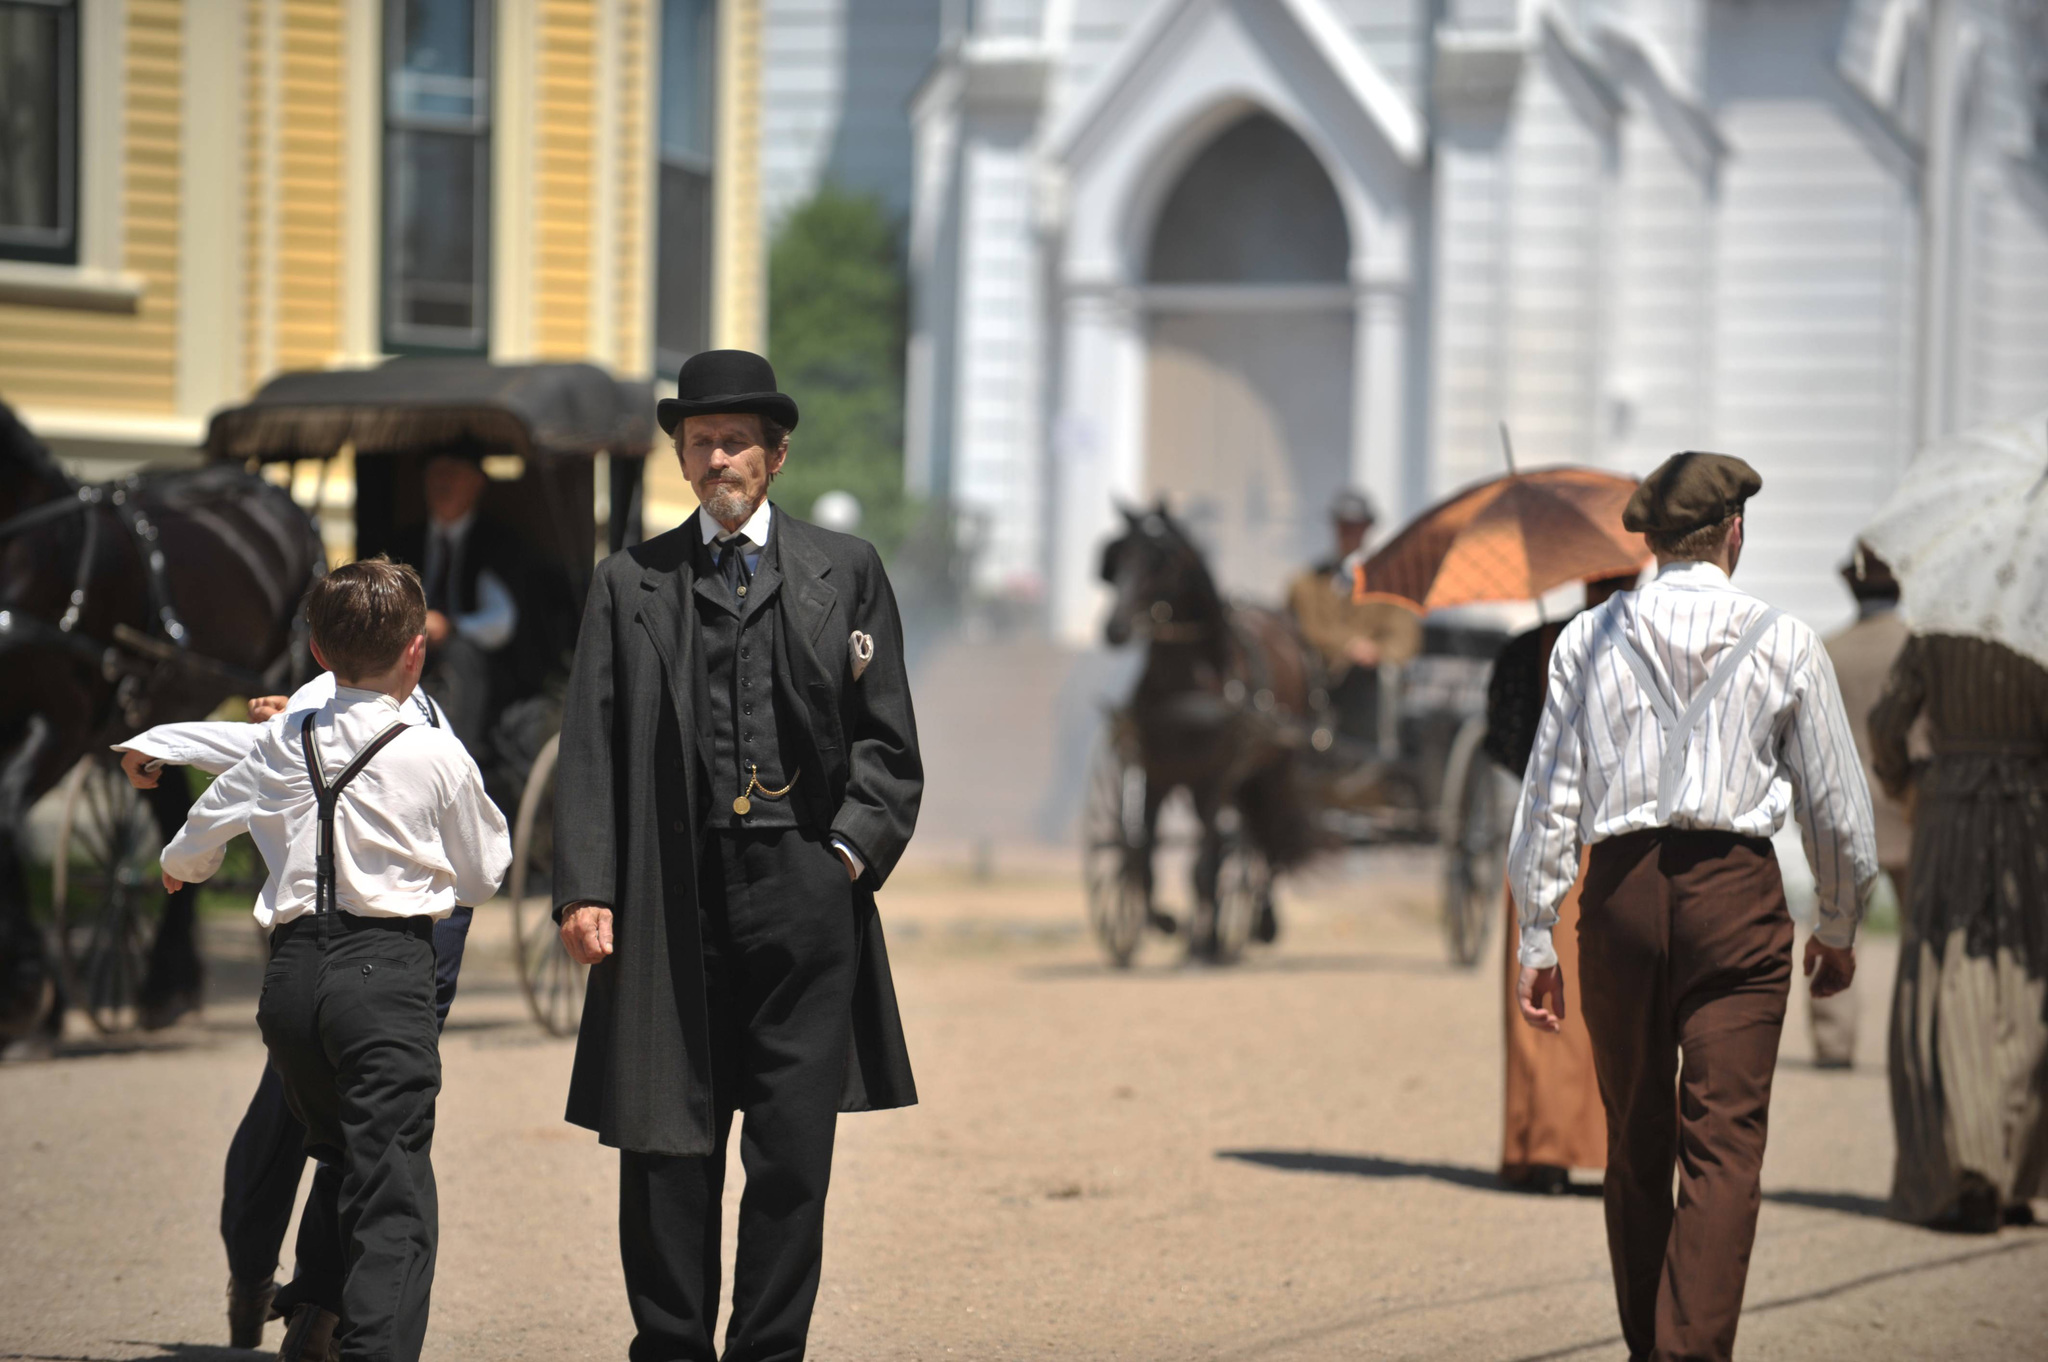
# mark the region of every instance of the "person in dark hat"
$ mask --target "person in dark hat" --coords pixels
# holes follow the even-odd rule
[[[820,1281],[824,1209],[838,1112],[903,1107],[917,1100],[874,897],[910,841],[921,797],[922,773],[896,600],[874,547],[796,518],[768,499],[799,414],[763,357],[729,349],[691,357],[658,413],[701,505],[681,527],[607,558],[590,589],[564,710],[555,802],[555,902],[563,944],[591,969],[566,1116],[620,1150],[620,1239],[637,1362],[712,1359],[719,1302],[721,1197],[734,1112],[746,1112],[739,1140],[745,1175],[725,1359],[800,1359]]]
[[[516,538],[481,506],[489,481],[482,467],[483,450],[464,442],[438,450],[426,459],[422,484],[428,520],[399,531],[389,556],[418,569],[427,592],[429,661],[423,687],[442,706],[456,735],[487,765],[488,729],[507,693],[506,654],[522,624],[518,586],[524,553]]]
[[[1321,655],[1330,681],[1328,689],[1340,732],[1363,741],[1374,741],[1378,733],[1379,666],[1404,664],[1420,653],[1422,634],[1420,619],[1413,611],[1383,600],[1353,600],[1350,563],[1361,555],[1377,520],[1372,501],[1362,492],[1344,490],[1334,498],[1330,509],[1335,552],[1298,575],[1288,587],[1288,608],[1303,636]]]
[[[1850,986],[1855,931],[1878,873],[1870,801],[1850,724],[1825,650],[1811,628],[1732,586],[1745,540],[1745,507],[1763,481],[1745,461],[1716,453],[1682,453],[1640,483],[1623,514],[1626,528],[1645,535],[1659,565],[1654,580],[1577,616],[1558,639],[1508,860],[1521,931],[1518,1007],[1528,1025],[1555,1034],[1563,1024],[1565,989],[1551,934],[1584,863],[1578,934],[1579,990],[1608,1130],[1605,1221],[1623,1335],[1631,1357],[1727,1359],[1732,1353],[1756,1222],[1770,1091],[1791,981],[1793,928],[1770,839],[1791,816],[1798,819],[1817,885],[1818,922],[1804,952],[1813,993],[1823,999]]]
[[[1897,900],[1904,904],[1910,886],[1909,869],[1912,830],[1906,804],[1885,793],[1872,765],[1874,754],[1867,721],[1882,695],[1893,665],[1911,635],[1899,613],[1900,587],[1888,564],[1859,543],[1839,571],[1857,606],[1856,620],[1824,641],[1841,690],[1873,800],[1878,861],[1891,882]],[[1822,999],[1808,994],[1809,1017],[1816,1067],[1846,1070],[1853,1064],[1859,1026],[1857,997],[1849,992]]]

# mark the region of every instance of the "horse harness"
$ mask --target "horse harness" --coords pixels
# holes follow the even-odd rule
[[[124,717],[136,724],[143,718],[143,671],[131,655],[138,654],[160,667],[174,665],[201,672],[253,695],[268,687],[267,679],[253,672],[188,650],[188,632],[173,603],[159,529],[141,506],[139,478],[76,486],[71,495],[54,497],[0,522],[0,542],[76,514],[84,516],[83,539],[66,608],[55,625],[22,611],[0,610],[0,649],[11,638],[63,648],[88,665],[96,665],[107,682],[116,686]],[[120,622],[114,625],[112,642],[76,632],[88,599],[101,530],[101,517],[93,513],[104,506],[126,530],[145,572],[150,633]]]

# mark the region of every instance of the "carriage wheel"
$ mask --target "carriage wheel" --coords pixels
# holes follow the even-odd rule
[[[1263,857],[1239,833],[1228,835],[1217,879],[1214,931],[1209,958],[1215,964],[1232,964],[1239,961],[1271,893],[1271,876]]]
[[[157,864],[158,834],[152,812],[122,773],[87,756],[64,778],[59,826],[52,868],[53,925],[68,998],[103,1035],[132,1030],[139,1024],[138,1002],[166,901]]]
[[[580,1023],[589,968],[573,961],[562,944],[553,919],[553,779],[560,738],[556,735],[541,748],[527,778],[515,821],[514,854],[508,889],[513,908],[515,947],[521,984],[533,1016],[548,1033],[559,1037],[575,1036]]]
[[[1469,967],[1477,964],[1485,950],[1494,919],[1500,915],[1513,796],[1506,794],[1504,778],[1481,748],[1486,730],[1484,720],[1475,716],[1464,721],[1451,745],[1438,830],[1445,852],[1444,926],[1449,955],[1455,964]]]
[[[1083,825],[1084,878],[1091,926],[1115,967],[1129,968],[1142,938],[1147,914],[1139,857],[1143,854],[1144,774],[1142,768],[1125,760],[1112,729],[1099,736],[1089,762]]]

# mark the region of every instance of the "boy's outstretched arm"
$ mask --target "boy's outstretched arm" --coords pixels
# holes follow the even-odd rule
[[[256,808],[265,768],[253,758],[243,760],[221,775],[193,806],[183,826],[165,847],[160,858],[165,885],[171,889],[210,878],[220,868],[228,841],[247,831]]]

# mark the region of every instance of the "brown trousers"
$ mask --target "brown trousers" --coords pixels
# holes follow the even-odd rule
[[[1507,905],[1502,1177],[1509,1182],[1521,1181],[1536,1167],[1605,1168],[1607,1156],[1607,1131],[1581,1000],[1577,942],[1580,890],[1576,884],[1560,906],[1552,937],[1564,979],[1565,1015],[1559,1033],[1540,1032],[1522,1021],[1516,996],[1520,970],[1518,914],[1510,894]]]
[[[1723,833],[1660,829],[1617,837],[1592,846],[1581,896],[1581,991],[1610,1135],[1605,1200],[1608,1239],[1623,1333],[1631,1356],[1669,1361],[1731,1357],[1756,1225],[1770,1091],[1791,978],[1793,929],[1770,842]],[[1676,1209],[1671,1195],[1674,1163],[1680,1173]]]

